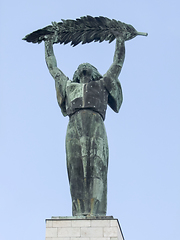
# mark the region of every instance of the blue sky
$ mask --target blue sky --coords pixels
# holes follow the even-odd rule
[[[180,222],[180,114],[180,80],[179,63],[180,49],[179,45],[180,39],[179,25],[180,19],[179,11],[180,7],[179,1],[175,0],[167,1],[131,1],[112,0],[108,1],[64,1],[50,0],[14,1],[2,0],[0,6],[0,26],[1,30],[0,47],[1,78],[0,97],[0,157],[1,161],[0,176],[1,187],[0,210],[0,239],[37,240],[45,238],[45,219],[54,216],[71,216],[71,200],[65,162],[65,137],[68,118],[63,117],[57,103],[54,86],[54,81],[47,69],[44,58],[44,44],[31,44],[21,40],[28,33],[48,25],[53,21],[59,21],[63,19],[73,19],[87,15],[97,16],[101,15],[131,24],[139,31],[149,32],[148,37],[138,37],[126,43],[126,55],[123,68],[119,78],[122,86],[124,99],[120,112],[117,114],[108,108],[105,122],[108,138],[110,152],[108,178],[108,209],[107,214],[118,218],[126,240],[160,240],[180,240],[179,226]],[[112,63],[115,45],[115,41],[109,45],[107,42],[82,45],[73,48],[69,45],[55,45],[55,52],[59,68],[71,79],[78,65],[84,62],[88,62],[97,67],[100,73],[104,74]]]

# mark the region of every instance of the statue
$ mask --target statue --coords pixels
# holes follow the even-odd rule
[[[64,116],[69,116],[69,123],[67,128],[66,141],[66,150],[67,168],[70,186],[72,201],[72,210],[73,216],[105,216],[107,205],[107,181],[108,159],[108,142],[104,122],[107,106],[108,104],[117,114],[122,104],[122,92],[120,83],[118,77],[122,68],[125,56],[125,47],[124,42],[138,35],[148,35],[144,33],[139,33],[130,25],[102,17],[95,18],[87,16],[74,20],[63,20],[59,23],[53,23],[52,25],[36,31],[28,35],[24,38],[26,41],[34,43],[44,41],[45,45],[45,55],[46,63],[50,73],[54,79],[58,103]],[[57,66],[56,59],[53,50],[53,44],[60,42],[65,44],[69,42],[74,46],[80,43],[88,43],[92,41],[102,41],[107,40],[110,42],[116,39],[116,44],[113,62],[108,71],[102,76],[95,67],[88,63],[81,64],[75,72],[72,81],[67,78],[64,74]]]

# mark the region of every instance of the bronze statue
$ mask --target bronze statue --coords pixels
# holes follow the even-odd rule
[[[45,57],[48,69],[55,81],[58,103],[64,116],[69,116],[69,122],[66,137],[66,152],[67,166],[72,202],[72,208],[73,216],[105,216],[107,205],[107,181],[108,159],[108,144],[104,122],[107,106],[108,104],[114,112],[118,112],[122,103],[122,92],[120,83],[118,77],[121,71],[123,65],[125,54],[125,47],[124,42],[134,37],[139,34],[144,35],[147,34],[139,33],[131,26],[114,20],[110,20],[104,17],[94,18],[87,16],[80,19],[63,21],[59,23],[53,23],[53,25],[34,32],[26,36],[24,39],[30,42],[45,42]],[[113,62],[108,71],[102,76],[95,67],[87,63],[81,64],[75,72],[72,81],[67,78],[64,74],[57,66],[56,59],[54,55],[53,48],[54,43],[66,43],[70,42],[74,46],[81,42],[85,43],[93,41],[100,41],[107,40],[110,42],[116,39],[116,44]]]

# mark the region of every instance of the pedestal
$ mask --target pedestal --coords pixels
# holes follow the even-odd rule
[[[46,236],[45,240],[100,240],[124,240],[124,238],[119,224],[118,219],[114,219],[113,217],[99,217],[91,218],[86,217],[82,218],[78,217],[53,217],[50,219],[46,219]]]

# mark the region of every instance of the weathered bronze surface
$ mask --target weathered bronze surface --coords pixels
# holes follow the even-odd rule
[[[45,42],[45,57],[48,69],[55,81],[55,85],[57,94],[57,99],[63,115],[69,117],[69,122],[66,137],[66,152],[67,166],[72,202],[72,210],[73,216],[105,216],[107,205],[107,181],[108,159],[108,144],[104,122],[107,106],[108,105],[116,112],[118,112],[122,103],[122,92],[120,83],[118,77],[121,71],[123,65],[125,54],[125,47],[124,42],[134,37],[139,34],[131,25],[124,24],[119,21],[111,20],[102,17],[94,18],[88,16],[77,20],[64,20],[60,23],[53,23],[53,26],[49,26],[43,29],[34,32],[24,38],[29,42]],[[81,42],[86,43],[93,41],[114,40],[116,37],[116,44],[113,62],[108,71],[102,76],[95,67],[87,63],[81,64],[74,74],[73,81],[69,80],[57,66],[56,60],[53,50],[53,44],[58,42],[63,43],[71,42],[72,45],[76,45]],[[78,34],[73,34],[73,27],[76,31],[79,28]]]

